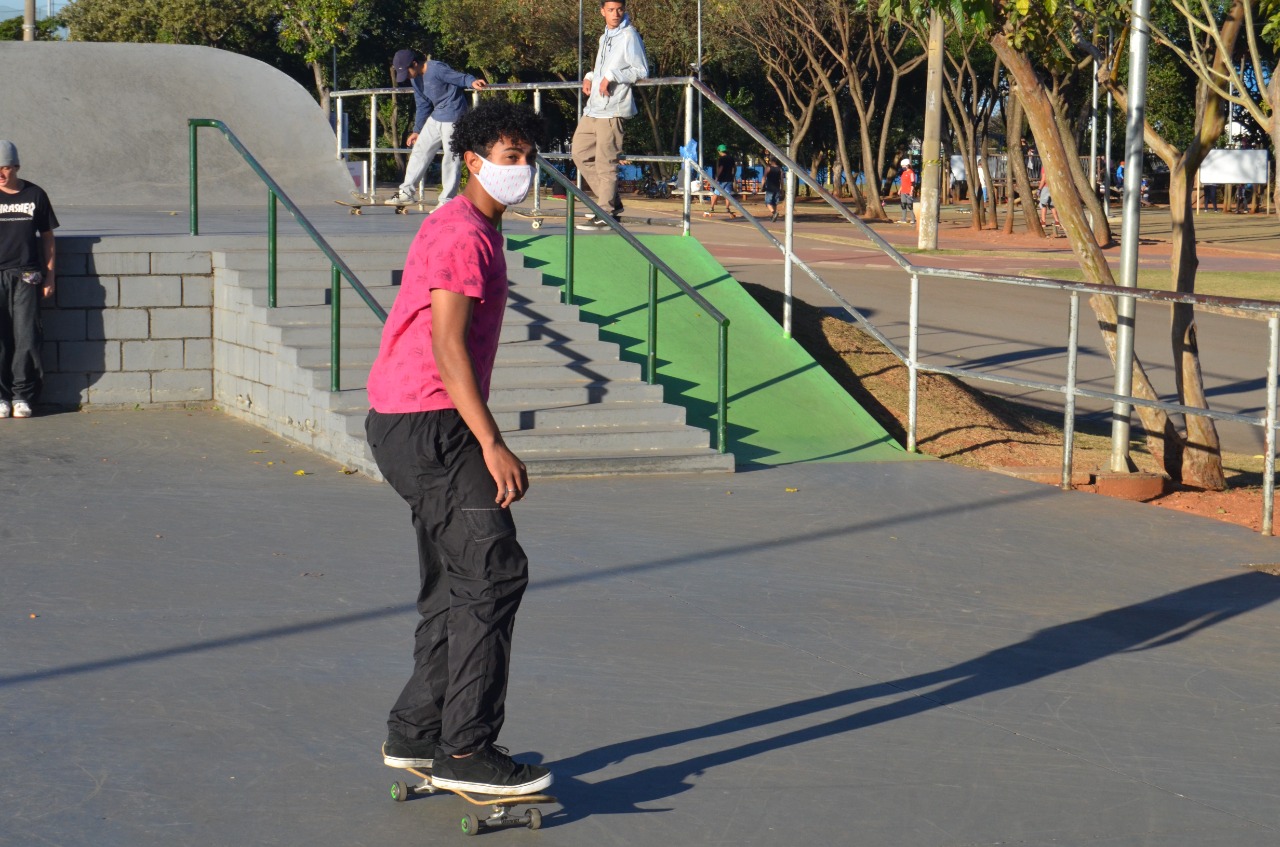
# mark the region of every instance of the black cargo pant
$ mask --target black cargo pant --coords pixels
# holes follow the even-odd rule
[[[17,400],[33,403],[39,394],[43,374],[41,360],[41,326],[39,308],[43,285],[22,282],[22,271],[15,269],[0,270],[0,400]]]
[[[465,753],[496,740],[502,727],[515,616],[527,584],[527,559],[517,540],[512,513],[495,505],[496,485],[485,464],[479,444],[456,410],[439,411],[385,415],[371,410],[366,421],[367,438],[380,471],[410,507],[419,550],[420,584],[413,673],[390,713],[387,727],[412,739],[439,737],[443,753]]]

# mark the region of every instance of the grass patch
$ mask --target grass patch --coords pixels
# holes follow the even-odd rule
[[[1280,301],[1280,275],[1266,272],[1199,271],[1196,280],[1196,293],[1214,296]],[[1139,269],[1138,278],[1138,287],[1166,291],[1173,289],[1170,273],[1166,268]],[[1056,267],[1026,270],[1022,275],[1053,278],[1077,282],[1085,281],[1083,272],[1077,267]]]

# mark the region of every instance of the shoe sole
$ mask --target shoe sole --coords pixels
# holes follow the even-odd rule
[[[516,796],[536,793],[550,786],[553,781],[553,775],[549,773],[542,777],[520,785],[496,785],[468,782],[441,777],[432,776],[432,784],[437,787],[446,789],[493,796]]]
[[[409,758],[392,757],[384,755],[384,764],[390,767],[402,769],[422,769],[429,770],[433,769],[433,759]]]

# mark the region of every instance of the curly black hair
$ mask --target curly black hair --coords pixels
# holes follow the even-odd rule
[[[460,158],[465,151],[471,151],[482,157],[487,157],[493,146],[503,137],[532,144],[536,150],[543,145],[545,138],[545,124],[542,118],[526,105],[513,103],[505,99],[488,99],[456,121],[450,144],[450,151]]]

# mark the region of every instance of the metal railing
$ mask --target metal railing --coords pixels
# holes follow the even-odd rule
[[[784,152],[700,81],[689,77],[687,85],[698,92],[787,168],[786,213],[787,244],[781,244],[739,203],[712,182],[713,190],[728,200],[775,243],[787,259],[784,332],[790,333],[789,315],[792,298],[790,267],[793,263],[802,268],[862,326],[909,368],[907,450],[915,452],[919,373],[934,373],[1064,394],[1064,436],[1061,487],[1070,490],[1075,419],[1075,398],[1085,397],[1263,427],[1265,440],[1262,535],[1273,535],[1278,375],[1280,352],[1280,303],[1265,301],[1007,275],[915,265],[884,240]],[[1234,317],[1268,321],[1269,349],[1266,365],[1266,398],[1264,415],[1249,415],[1082,388],[1076,384],[1076,366],[1079,350],[1079,295],[1100,295],[1146,302],[1188,305]],[[1069,295],[1066,382],[1062,385],[991,374],[973,369],[925,364],[919,354],[920,277],[936,277],[1059,291]],[[905,354],[870,323],[862,314],[793,253],[791,239],[796,178],[800,180],[911,277],[908,350]]]
[[[871,335],[906,366],[909,374],[907,450],[916,452],[919,374],[934,373],[1063,394],[1064,398],[1064,435],[1061,487],[1070,489],[1076,397],[1087,397],[1263,427],[1266,444],[1263,496],[1262,535],[1273,535],[1277,409],[1277,359],[1280,354],[1280,303],[1145,289],[947,269],[913,264],[851,211],[803,167],[732,108],[710,88],[693,76],[642,80],[638,86],[684,86],[686,146],[693,139],[693,103],[695,94],[716,108],[786,168],[786,208],[784,241],[780,241],[744,207],[711,179],[710,190],[723,197],[779,249],[785,259],[782,333],[790,338],[793,301],[793,266],[801,269]],[[1185,304],[1230,316],[1267,320],[1270,334],[1269,353],[1266,365],[1266,412],[1263,416],[1240,414],[1082,388],[1076,384],[1076,364],[1079,352],[1079,295],[1100,295],[1146,302]],[[944,278],[1061,291],[1069,296],[1068,343],[1065,383],[1055,384],[998,375],[972,369],[928,364],[921,360],[919,349],[920,277]],[[797,181],[803,183],[911,278],[908,351],[901,350],[794,252],[794,207]],[[541,91],[579,88],[580,82],[489,84],[483,92],[532,91],[535,108],[540,108]],[[691,231],[692,178],[698,165],[689,157],[674,157],[684,163],[682,224],[685,235]],[[671,161],[673,156],[625,157],[630,161]],[[409,93],[405,90],[380,89],[345,93]],[[373,156],[385,150],[374,148],[348,148],[348,152],[368,152]]]
[[[386,312],[343,260],[315,228],[300,209],[226,125],[222,120],[193,118],[188,120],[189,136],[189,233],[194,236],[199,234],[198,175],[198,154],[197,131],[200,127],[218,129],[267,187],[267,248],[268,308],[277,308],[277,203],[283,204],[296,221],[330,261],[330,391],[341,391],[340,366],[341,322],[341,279],[345,278],[383,324],[387,318]]]
[[[562,289],[564,302],[570,305],[574,302],[575,252],[575,201],[580,201],[619,235],[649,263],[646,344],[646,378],[649,385],[656,382],[658,330],[658,272],[663,274],[717,323],[716,447],[721,454],[727,451],[728,361],[728,333],[730,321],[699,292],[599,205],[589,198],[545,158],[538,155],[538,172],[545,170],[552,180],[564,188],[566,196],[565,277]]]

